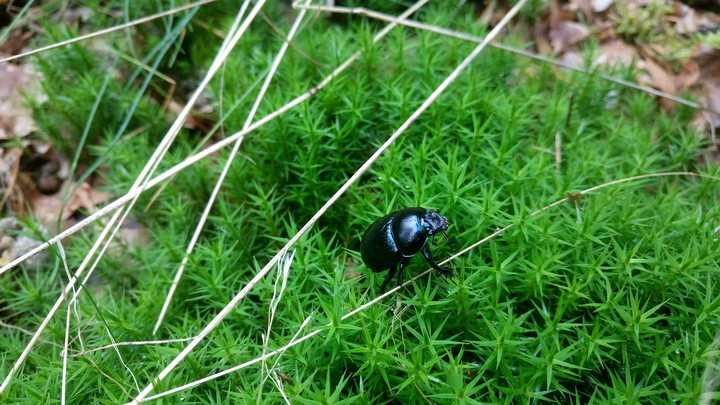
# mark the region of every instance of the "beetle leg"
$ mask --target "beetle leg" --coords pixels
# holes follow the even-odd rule
[[[399,265],[399,270],[396,276],[396,285],[398,286],[402,284],[403,279],[404,269],[408,262],[409,262],[409,258],[403,258]]]
[[[439,233],[445,238],[446,242],[446,243],[450,243],[449,237],[447,235],[444,231],[440,230]],[[432,242],[433,245],[437,246],[439,243],[435,237],[433,237]]]
[[[392,267],[388,270],[388,273],[381,286],[380,289],[381,294],[384,293],[386,287],[390,280],[391,280],[397,269],[397,265]]]
[[[431,266],[434,269],[438,271],[441,275],[445,276],[449,276],[452,274],[452,270],[450,268],[438,266],[433,259],[430,253],[429,247],[427,245],[423,247],[422,252],[426,260]]]
[[[445,232],[441,230],[440,232],[446,240],[446,242],[450,242],[449,238]]]

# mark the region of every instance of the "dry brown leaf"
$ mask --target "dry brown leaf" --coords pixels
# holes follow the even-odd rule
[[[612,40],[614,41],[609,41],[601,45],[599,49],[599,55],[594,62],[597,65],[605,65],[613,67],[617,67],[621,65],[630,66],[637,58],[637,52],[636,48],[620,40]]]
[[[639,48],[641,52],[646,57],[638,61],[637,66],[642,73],[638,74],[637,79],[639,83],[647,86],[652,87],[669,94],[676,94],[676,88],[675,82],[676,78],[667,64],[654,59],[655,51],[649,47],[641,45]],[[676,103],[666,98],[659,98],[658,101],[662,109],[668,112],[673,111]]]
[[[673,6],[677,15],[671,20],[674,24],[674,27],[677,33],[683,35],[690,35],[695,33],[698,29],[701,23],[698,14],[690,7],[679,2],[674,2]]]
[[[62,197],[59,195],[45,195],[36,190],[23,193],[25,197],[29,202],[34,215],[40,223],[49,228],[54,228],[55,221],[56,221],[61,210]]]
[[[127,218],[120,230],[119,237],[126,245],[131,246],[135,245],[138,246],[146,246],[150,241],[150,235],[145,227],[132,218]]]
[[[548,14],[548,19],[552,27],[556,25],[562,21],[577,21],[577,11],[573,9],[572,3],[571,5],[563,1],[555,0],[551,0],[548,6],[549,16]]]
[[[700,77],[700,68],[698,64],[690,57],[683,65],[680,72],[677,77],[676,80],[677,87],[682,90],[688,89],[696,83]]]
[[[714,111],[720,111],[720,50],[715,49],[705,45],[699,45],[694,51],[692,56],[684,65],[678,80],[678,84],[681,90],[694,90],[702,93],[700,100],[701,104]],[[699,115],[694,121],[696,125],[703,122],[707,122],[712,128],[716,128],[720,127],[720,114],[710,112],[706,112]]]
[[[599,43],[603,44],[609,41],[613,41],[618,39],[619,37],[615,31],[614,26],[612,22],[607,20],[602,20],[600,21],[596,21],[592,29],[591,34],[594,38]]]
[[[24,100],[19,91],[29,92],[33,87],[37,88],[38,77],[28,65],[17,65],[6,63],[0,65],[0,140],[6,140],[18,137],[24,137],[37,129],[32,118],[31,110],[23,105]]]
[[[708,108],[714,111],[720,111],[720,81],[707,81],[704,86],[705,88],[705,94],[703,98],[703,104]],[[720,114],[708,112],[705,115],[713,128],[720,128]]]
[[[579,206],[581,203],[583,194],[581,193],[575,193],[566,192],[566,198],[576,206]]]
[[[15,185],[20,165],[20,160],[22,156],[22,149],[18,148],[10,148],[4,151],[0,150],[0,206],[3,206],[7,200],[11,197],[16,189]]]
[[[489,24],[493,13],[497,6],[497,0],[490,0],[484,8],[480,14],[478,18],[478,23],[485,26]]]
[[[710,80],[715,81],[720,81],[720,50],[711,47],[706,45],[699,45],[693,54],[693,58],[699,66],[701,71],[700,76],[701,76],[700,81],[706,81]]]
[[[641,53],[642,53],[651,57],[655,59],[662,59],[668,55],[670,50],[668,49],[668,45],[664,44],[650,44],[646,45],[640,45]]]
[[[32,32],[21,29],[18,29],[11,32],[7,37],[6,41],[0,45],[0,57],[5,57],[15,55],[21,52],[27,45],[29,41],[33,34]]]
[[[590,32],[589,28],[585,24],[569,21],[561,21],[556,24],[551,24],[551,28],[549,34],[550,41],[554,52],[559,53],[567,50],[586,39]]]
[[[665,68],[655,61],[649,58],[647,58],[638,62],[638,68],[646,70],[650,78],[650,82],[647,84],[657,89],[670,94],[674,94],[676,90],[675,81],[673,76],[666,67]]]
[[[562,57],[562,62],[567,65],[576,68],[580,68],[580,69],[584,68],[585,59],[581,53],[573,51],[567,51]]]
[[[539,19],[535,24],[533,30],[533,35],[535,42],[537,48],[540,54],[548,55],[552,53],[552,47],[548,39],[549,26],[546,19]]]
[[[89,183],[85,182],[80,185],[69,199],[63,209],[62,205],[64,189],[54,194],[48,195],[41,193],[36,187],[27,185],[29,178],[28,173],[23,173],[25,186],[23,191],[26,199],[29,202],[34,214],[43,225],[51,227],[59,217],[64,221],[68,220],[72,215],[82,209],[91,213],[96,210],[97,205],[107,201],[109,196],[104,192],[94,189]],[[74,186],[73,182],[70,186]]]
[[[199,113],[204,114],[210,114],[213,110],[208,106],[199,111],[194,108],[182,126],[188,129],[200,129],[208,133],[216,123],[210,119],[197,114]],[[177,114],[181,112],[183,108],[180,104],[174,101],[170,101],[168,104],[168,109]]]
[[[591,0],[569,0],[569,10],[573,12],[580,12],[584,15],[589,19],[593,16],[593,6]]]

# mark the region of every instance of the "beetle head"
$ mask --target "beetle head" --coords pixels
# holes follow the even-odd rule
[[[437,232],[439,232],[447,238],[444,231],[448,229],[449,223],[446,217],[442,216],[434,210],[427,210],[423,215],[423,230],[428,236],[433,235]]]

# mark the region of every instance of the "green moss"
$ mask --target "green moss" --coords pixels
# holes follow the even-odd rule
[[[510,403],[697,402],[705,388],[701,377],[715,349],[716,325],[720,318],[714,293],[718,278],[717,183],[707,179],[678,177],[651,179],[605,188],[584,196],[579,206],[567,203],[529,219],[527,215],[571,193],[612,180],[647,173],[693,170],[717,175],[717,167],[697,167],[704,143],[686,128],[693,112],[682,107],[672,116],[661,113],[652,97],[602,81],[596,76],[562,72],[488,48],[298,243],[286,291],[274,317],[270,350],[288,343],[308,315],[314,316],[306,331],[325,327],[323,333],[284,352],[276,366],[295,383],[283,386],[292,403]],[[184,274],[158,339],[195,336],[368,157],[388,138],[476,45],[398,27],[314,97],[247,136]],[[146,213],[151,192],[141,197],[134,214],[147,227],[152,241],[137,248],[120,247],[102,261],[90,289],[101,313],[83,297],[83,320],[96,316],[83,332],[86,348],[109,344],[106,326],[117,341],[148,340],[181,256],[228,153],[224,151],[176,175]],[[397,294],[403,313],[394,318],[395,298],[383,301],[344,321],[341,317],[374,297],[384,275],[370,272],[358,261],[359,236],[373,220],[391,210],[417,205],[435,208],[451,220],[451,243],[434,247],[435,257],[443,258],[513,222],[519,224],[452,263],[457,277],[442,280],[435,273]],[[323,15],[304,27],[294,43],[313,59],[290,49],[257,115],[261,118],[308,89],[370,40],[380,24],[359,17],[327,18]],[[181,385],[261,355],[274,279],[271,273],[155,391]],[[139,101],[128,131],[148,121],[155,130],[131,137],[116,137],[129,106],[121,103],[115,110],[101,103],[102,135],[90,140],[92,156],[101,156],[108,188],[119,195],[127,191],[157,143],[160,131],[169,126],[139,87],[137,82],[108,84],[107,98]],[[228,60],[223,77],[210,85],[213,101],[223,100],[225,136],[241,129],[254,97],[258,79],[283,41],[260,22],[255,23]],[[63,272],[59,266],[35,274],[20,269],[0,277],[4,305],[13,311],[15,323],[32,330],[58,294]],[[220,403],[224,401],[278,403],[283,398],[256,365],[163,400],[167,403]],[[94,76],[85,87],[54,80],[43,128],[62,120],[62,99],[71,98],[78,118],[72,125],[82,129],[107,65],[41,63],[39,67],[74,77]],[[40,343],[2,400],[58,401],[60,389],[60,348]],[[130,399],[83,357],[70,361],[68,390],[74,402],[117,403]],[[184,343],[120,347],[125,362],[143,386],[179,353]],[[207,67],[221,40],[192,23],[193,34],[185,38],[177,55],[185,66]],[[453,7],[430,4],[421,15],[428,20],[445,22],[454,11],[454,28],[478,34],[473,6]],[[87,355],[106,373],[134,394],[136,385],[112,349]],[[203,136],[184,130],[161,165],[162,171],[194,152]],[[22,332],[0,334],[4,376],[28,339]],[[95,229],[66,248],[71,266],[77,266],[95,237]],[[64,339],[64,312],[60,312],[42,338],[59,343]],[[268,16],[286,31],[290,23],[282,7],[270,6]],[[557,172],[553,151],[557,132],[562,136],[562,163]],[[206,12],[197,15],[225,28],[231,19]],[[67,58],[103,59],[96,54],[66,48]],[[59,148],[74,149],[78,140],[53,137]],[[421,259],[413,259],[408,272],[414,275],[427,267]],[[118,38],[117,51],[128,52],[129,45]]]

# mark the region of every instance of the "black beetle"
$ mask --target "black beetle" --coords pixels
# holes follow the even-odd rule
[[[371,224],[362,237],[361,246],[361,254],[363,262],[372,270],[376,272],[390,270],[381,287],[382,292],[391,278],[397,271],[397,285],[402,284],[403,271],[411,257],[422,251],[427,262],[444,276],[451,275],[451,269],[438,266],[432,258],[427,244],[428,238],[438,232],[448,239],[444,231],[448,229],[449,223],[447,219],[435,211],[419,207],[412,207],[393,212],[383,217]]]

